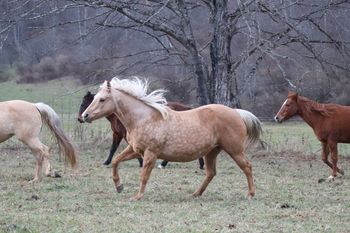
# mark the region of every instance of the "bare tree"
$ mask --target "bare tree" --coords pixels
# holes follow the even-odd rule
[[[300,89],[306,82],[302,80],[312,72],[322,73],[319,77],[325,77],[326,81],[340,79],[340,74],[349,73],[349,42],[350,34],[349,13],[350,3],[346,0],[310,0],[304,1],[288,0],[284,1],[274,0],[238,0],[234,1],[222,0],[147,0],[74,0],[56,1],[56,5],[50,1],[40,0],[15,1],[20,11],[11,10],[2,19],[0,26],[0,36],[4,39],[10,30],[21,21],[38,20],[63,12],[67,12],[64,19],[56,20],[50,25],[51,29],[59,25],[75,25],[76,30],[75,35],[81,51],[88,51],[89,45],[87,37],[95,37],[93,49],[102,51],[94,56],[84,54],[90,60],[125,60],[133,57],[133,62],[120,62],[117,73],[124,73],[131,69],[135,73],[150,67],[164,67],[174,65],[187,69],[196,81],[198,104],[221,103],[230,106],[240,107],[243,94],[247,93],[252,99],[256,95],[254,89],[259,89],[259,72],[263,73],[267,68],[260,65],[272,67],[273,74],[286,87]],[[112,42],[117,43],[116,36],[112,34],[120,34],[119,43],[124,40],[127,47],[114,47]],[[275,84],[269,90],[279,90],[281,84]],[[332,96],[331,84],[329,90],[321,95]],[[6,9],[8,1],[3,1],[1,7]],[[141,35],[139,41],[131,36]]]
[[[312,59],[318,62],[322,70],[331,76],[333,67],[349,71],[348,64],[341,61],[331,61],[326,53],[319,52],[319,48],[340,52],[341,57],[348,61],[349,57],[348,42],[345,36],[338,33],[346,28],[346,33],[349,33],[348,26],[342,23],[337,30],[325,27],[340,15],[347,15],[348,12],[338,12],[349,7],[348,1],[268,1],[238,0],[234,3],[226,0],[202,1],[165,0],[137,1],[112,1],[72,0],[73,3],[87,7],[105,11],[98,24],[105,27],[113,27],[139,31],[152,37],[158,42],[162,49],[170,55],[176,55],[186,65],[192,69],[197,82],[197,91],[200,105],[213,102],[236,106],[240,106],[239,96],[251,82],[261,61],[265,59],[271,59],[280,70],[283,78],[291,87],[296,87],[295,80],[287,74],[283,64],[289,59],[294,59],[298,56],[289,56],[285,54],[296,52],[305,59]],[[237,72],[243,65],[247,70],[242,78],[237,81]],[[126,17],[129,21],[121,21],[119,15]],[[200,15],[200,20],[196,17]],[[236,45],[240,43],[240,48]]]

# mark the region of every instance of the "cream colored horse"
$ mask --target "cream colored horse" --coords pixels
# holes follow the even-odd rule
[[[15,135],[16,137],[30,148],[36,159],[36,166],[34,179],[30,182],[41,180],[41,173],[42,165],[44,162],[45,170],[45,174],[49,177],[51,168],[49,160],[49,148],[40,141],[39,136],[44,121],[56,138],[61,150],[73,167],[76,165],[76,152],[73,145],[63,131],[59,117],[51,107],[42,103],[37,103],[35,104],[19,100],[11,100],[13,101],[0,102],[0,142],[3,142]]]
[[[221,150],[226,151],[244,172],[247,178],[249,191],[248,196],[253,197],[255,193],[251,166],[244,155],[247,142],[254,142],[258,140],[261,132],[261,125],[259,120],[249,111],[234,109],[221,105],[213,104],[200,107],[189,111],[177,112],[165,106],[166,101],[163,95],[164,91],[159,89],[147,95],[147,83],[137,78],[120,80],[114,77],[111,82],[105,81],[89,106],[82,115],[85,121],[90,122],[99,118],[115,113],[127,130],[127,139],[129,146],[118,156],[114,158],[112,162],[113,178],[117,191],[121,192],[123,188],[117,169],[120,162],[135,158],[134,151],[143,155],[144,160],[141,177],[141,182],[139,192],[133,199],[139,200],[144,194],[146,184],[157,159],[178,162],[186,162],[198,159],[199,155],[204,155],[205,162],[206,176],[202,184],[193,195],[198,196],[202,194],[216,173],[216,158]]]

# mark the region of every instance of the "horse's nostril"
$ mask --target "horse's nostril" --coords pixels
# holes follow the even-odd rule
[[[279,121],[279,117],[277,116],[275,116],[274,119],[277,123]]]
[[[89,114],[87,112],[83,117],[84,121],[85,120],[88,118]]]

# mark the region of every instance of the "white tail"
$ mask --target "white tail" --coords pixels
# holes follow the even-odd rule
[[[39,111],[41,115],[43,120],[48,126],[50,130],[55,136],[61,150],[70,163],[72,167],[76,167],[76,160],[77,154],[75,148],[66,135],[63,130],[62,124],[60,119],[56,112],[49,106],[43,103],[36,103],[35,105]]]
[[[260,120],[253,114],[251,112],[244,110],[240,109],[236,109],[240,115],[244,122],[247,128],[247,135],[249,144],[258,142],[262,133],[262,129]]]

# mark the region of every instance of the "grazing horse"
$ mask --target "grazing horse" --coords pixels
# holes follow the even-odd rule
[[[50,172],[51,168],[49,160],[49,148],[38,139],[42,128],[43,122],[45,122],[50,130],[56,138],[60,148],[64,155],[74,168],[76,164],[76,152],[73,145],[62,129],[60,118],[52,108],[46,104],[40,103],[35,104],[20,100],[13,100],[11,101],[0,102],[0,142],[3,142],[15,135],[18,139],[30,148],[36,159],[35,178],[30,182],[41,181],[41,176],[42,164],[44,163],[46,176],[50,176]]]
[[[112,145],[110,149],[109,155],[107,159],[104,163],[104,165],[109,165],[120,143],[123,138],[126,140],[126,130],[118,118],[115,114],[112,114],[106,117],[109,122],[110,122],[112,131],[113,133],[113,140]],[[93,100],[95,95],[88,91],[86,95],[84,96],[81,104],[80,107],[78,115],[78,121],[81,123],[85,122],[82,119],[82,115],[81,115],[91,103]],[[192,109],[192,108],[177,102],[169,102],[168,101],[167,106],[174,110],[179,111],[184,111]],[[203,158],[199,158],[198,161],[199,161],[200,169],[204,169],[204,162]],[[168,161],[164,160],[163,160],[161,164],[160,163],[159,168],[163,168],[167,165]],[[139,162],[139,166],[142,167],[143,161],[141,157],[137,158]]]
[[[350,143],[350,126],[349,122],[350,116],[350,107],[336,104],[321,104],[302,96],[301,96],[294,92],[289,92],[287,97],[274,119],[279,123],[287,120],[294,115],[298,115],[310,126],[311,126],[316,136],[322,145],[322,160],[332,169],[332,173],[328,180],[333,180],[337,176],[337,172],[344,175],[344,171],[337,167],[338,156],[337,143]],[[329,151],[331,154],[331,158],[332,164],[328,160]]]
[[[121,192],[123,188],[117,169],[120,162],[135,158],[134,151],[143,155],[144,161],[141,173],[140,191],[132,198],[137,201],[143,197],[146,185],[152,170],[158,158],[176,162],[187,162],[198,159],[200,155],[204,155],[206,176],[199,188],[194,192],[192,196],[200,196],[205,190],[207,186],[216,174],[216,158],[221,150],[225,150],[244,172],[247,178],[248,186],[248,198],[254,197],[255,191],[251,164],[246,160],[244,153],[247,143],[257,142],[261,133],[261,124],[257,117],[248,111],[230,108],[222,105],[214,104],[202,106],[191,110],[179,112],[166,107],[166,100],[163,95],[165,91],[160,89],[147,94],[148,82],[135,77],[131,79],[122,79],[114,78],[110,81],[105,81],[89,106],[82,114],[84,121],[91,122],[102,117],[115,113],[127,130],[127,137],[129,145],[121,154],[115,157],[112,162],[112,171],[113,179],[117,192]]]

